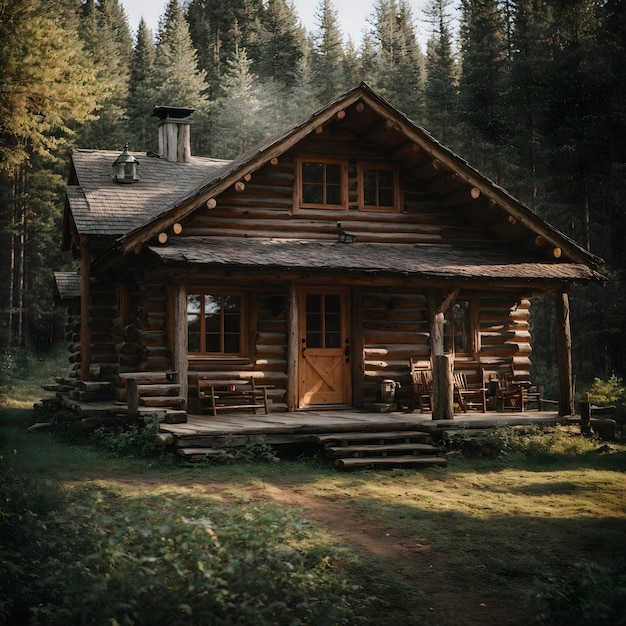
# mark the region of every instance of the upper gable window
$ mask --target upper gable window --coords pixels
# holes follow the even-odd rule
[[[347,162],[339,160],[304,158],[299,160],[298,173],[298,207],[315,208],[344,210],[348,207],[347,196],[348,179],[347,174]]]
[[[399,210],[399,179],[397,170],[394,166],[370,164],[359,164],[357,171],[358,175],[359,207],[362,210],[395,211]]]

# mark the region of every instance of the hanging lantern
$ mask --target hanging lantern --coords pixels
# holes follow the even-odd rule
[[[138,170],[138,161],[128,151],[128,144],[126,144],[123,152],[116,160],[113,164],[114,176],[114,181],[121,183],[131,183],[139,181]]]

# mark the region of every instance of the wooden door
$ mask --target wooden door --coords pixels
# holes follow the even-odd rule
[[[351,404],[350,349],[350,340],[348,328],[348,293],[343,289],[305,288],[300,290],[299,301],[299,346],[298,369],[298,395],[300,408],[335,405],[347,405]]]

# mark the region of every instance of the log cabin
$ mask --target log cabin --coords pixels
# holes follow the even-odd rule
[[[531,350],[529,315],[531,298],[553,292],[556,310],[559,369],[559,413],[565,416],[574,413],[569,323],[568,293],[574,286],[604,279],[598,270],[602,260],[579,246],[431,136],[363,82],[286,131],[268,139],[232,161],[192,156],[189,150],[192,109],[157,106],[159,154],[73,149],[63,221],[63,246],[81,265],[77,273],[56,273],[58,299],[68,304],[68,341],[76,380],[109,382],[119,399],[125,399],[125,378],[176,373],[181,407],[191,413],[198,412],[198,380],[252,380],[267,390],[273,411],[291,412],[343,407],[362,408],[375,401],[381,380],[394,380],[408,390],[410,359],[426,364],[441,356],[456,370],[509,365],[520,379],[530,378]],[[440,417],[450,410],[436,398]]]

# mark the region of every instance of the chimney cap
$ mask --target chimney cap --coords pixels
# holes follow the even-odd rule
[[[168,119],[175,119],[181,121],[186,121],[194,113],[195,109],[191,108],[182,107],[160,106],[156,106],[153,111],[152,115],[162,120]]]

